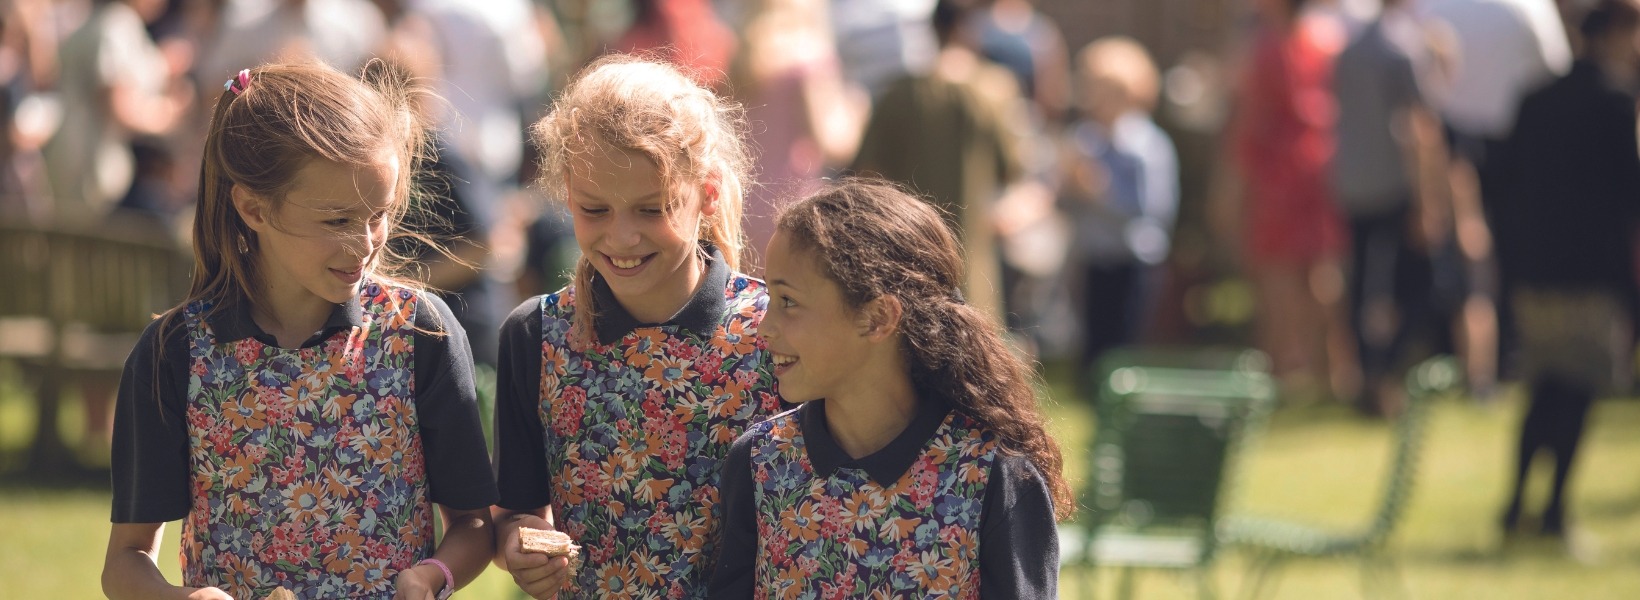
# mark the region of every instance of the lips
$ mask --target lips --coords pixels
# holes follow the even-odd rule
[[[363,267],[359,266],[350,271],[346,271],[334,268],[329,269],[332,274],[347,284],[351,285],[358,282],[362,277]]]
[[[643,270],[646,265],[656,255],[652,253],[647,255],[633,256],[614,256],[602,254],[614,275],[631,276]]]
[[[773,373],[777,378],[792,369],[799,360],[799,356],[789,355],[771,352],[771,356],[774,366]]]

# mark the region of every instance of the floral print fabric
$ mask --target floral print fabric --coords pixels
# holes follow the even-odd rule
[[[825,478],[816,473],[806,453],[798,411],[791,411],[754,427],[750,457],[754,478],[753,496],[757,517],[758,552],[755,592],[756,599],[928,598],[979,599],[979,538],[985,488],[996,454],[995,434],[957,411],[950,412],[910,468],[893,484],[884,488],[861,468],[845,466]]]
[[[728,308],[708,337],[673,324],[634,329],[612,345],[597,343],[586,352],[573,351],[568,344],[574,307],[574,289],[542,297],[543,360],[540,405],[556,526],[581,544],[583,563],[560,597],[631,598],[704,598],[720,535],[719,466],[735,439],[750,425],[777,412],[781,407],[767,352],[755,335],[767,308],[768,294],[762,282],[732,273],[724,290]]]
[[[187,586],[217,586],[237,598],[263,598],[278,585],[292,590],[298,598],[391,598],[397,573],[433,552],[433,528],[413,392],[415,295],[409,290],[366,282],[360,294],[364,326],[342,329],[318,346],[296,350],[269,346],[253,338],[218,345],[204,316],[211,306],[196,303],[185,310],[192,362],[187,408],[193,505],[184,525],[181,557]]]

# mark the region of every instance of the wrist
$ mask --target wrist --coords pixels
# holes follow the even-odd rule
[[[410,571],[415,576],[440,600],[448,598],[454,592],[454,580],[448,568],[443,562],[432,558],[419,561]]]

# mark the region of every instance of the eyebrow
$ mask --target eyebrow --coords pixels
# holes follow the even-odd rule
[[[774,286],[782,286],[791,288],[794,290],[800,289],[798,288],[787,281],[782,279],[775,279],[768,282],[771,287]]]
[[[572,196],[580,196],[589,198],[595,201],[606,202],[610,202],[605,198],[597,194],[573,187],[569,188]],[[664,197],[665,190],[658,190],[649,194],[627,201],[628,204],[636,204],[644,202],[660,197]]]

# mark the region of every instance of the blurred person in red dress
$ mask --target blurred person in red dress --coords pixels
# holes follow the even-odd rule
[[[1360,380],[1343,308],[1344,281],[1339,263],[1347,242],[1346,228],[1330,193],[1328,167],[1335,145],[1332,131],[1336,110],[1331,88],[1332,63],[1347,38],[1341,25],[1330,18],[1304,12],[1306,0],[1259,0],[1261,27],[1239,89],[1238,110],[1230,139],[1246,192],[1241,235],[1245,262],[1254,282],[1258,304],[1258,339],[1273,358],[1276,370],[1289,391],[1304,396],[1330,391],[1344,397],[1352,396]]]
[[[726,74],[736,49],[735,34],[718,17],[709,0],[635,0],[635,17],[632,25],[610,49],[622,53],[634,53],[652,50],[660,50],[665,59],[684,68],[689,75],[708,87],[717,87],[726,83]]]
[[[795,200],[818,190],[828,168],[845,167],[857,151],[871,101],[867,88],[845,80],[833,36],[827,0],[755,0],[754,11],[743,30],[743,44],[732,69],[736,96],[746,107],[751,137],[757,148],[755,184],[747,190],[744,222],[747,238],[745,272],[762,278],[763,256],[774,231],[774,219],[781,203]]]

